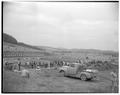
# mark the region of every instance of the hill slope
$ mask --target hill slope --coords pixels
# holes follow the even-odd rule
[[[67,56],[71,55],[71,54],[75,55],[75,56],[79,54],[79,55],[84,54],[86,55],[91,54],[96,54],[107,55],[105,56],[109,55],[112,55],[114,57],[118,57],[119,55],[119,53],[117,52],[111,51],[107,51],[92,49],[70,49],[60,48],[56,48],[45,46],[34,46],[30,45],[20,42],[19,42],[13,37],[5,33],[3,33],[3,51],[20,51],[35,52],[41,52],[55,54],[59,54],[60,56],[64,54]]]
[[[6,42],[10,43],[17,44],[17,40],[13,37],[12,36],[5,33],[3,33],[3,41]]]
[[[6,45],[4,43],[9,43],[10,46],[14,46],[17,45],[19,48],[19,46],[22,47],[29,48],[37,50],[43,50],[45,49],[38,48],[34,46],[30,45],[20,42],[18,42],[15,38],[8,34],[4,33],[3,34],[3,42],[4,42],[3,45]],[[12,45],[10,45],[10,44],[11,44]],[[13,44],[14,44],[15,45],[13,45]],[[18,50],[19,50],[19,49],[18,48]]]

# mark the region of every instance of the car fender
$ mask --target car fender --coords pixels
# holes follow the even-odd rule
[[[59,72],[62,71],[64,71],[66,74],[67,70],[67,67],[61,67],[60,69],[59,67]]]
[[[91,78],[92,77],[90,73],[86,72],[82,72],[78,75],[81,76],[83,74],[85,74],[87,78]]]

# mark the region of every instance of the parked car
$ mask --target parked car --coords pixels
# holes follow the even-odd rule
[[[79,78],[82,80],[85,80],[83,81],[88,80],[95,79],[97,75],[97,73],[98,71],[94,69],[88,69],[85,65],[77,63],[71,63],[66,66],[63,66],[59,68],[59,73],[63,74],[65,76],[69,76]]]

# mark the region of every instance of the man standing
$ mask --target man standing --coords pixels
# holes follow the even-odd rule
[[[117,79],[117,75],[115,71],[114,71],[110,73],[112,76],[112,92],[116,92],[116,91],[118,84]]]
[[[18,57],[18,69],[20,72],[21,68],[20,69],[21,64],[20,59]]]

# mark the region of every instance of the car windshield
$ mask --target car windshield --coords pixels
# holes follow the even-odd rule
[[[70,64],[67,66],[74,67],[75,67],[75,64]]]
[[[73,64],[71,64],[71,67],[75,67],[75,65]]]

